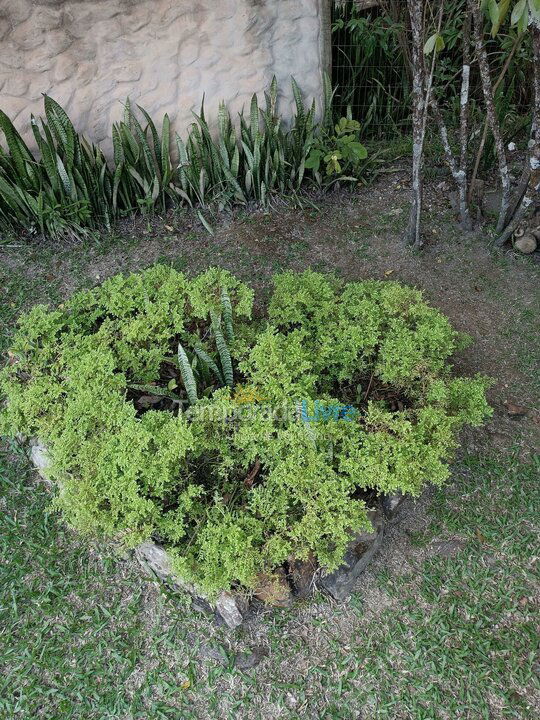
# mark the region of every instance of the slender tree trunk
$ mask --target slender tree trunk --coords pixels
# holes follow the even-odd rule
[[[520,203],[511,220],[497,240],[495,245],[502,246],[507,242],[525,216],[540,191],[540,27],[534,19],[531,27],[533,50],[534,82],[534,93],[532,118],[531,147],[529,161],[530,168],[527,186]]]
[[[462,80],[460,99],[460,143],[459,178],[458,182],[460,219],[462,229],[471,231],[472,227],[468,198],[467,166],[468,152],[468,134],[470,99],[471,41],[471,24],[472,20],[470,11],[466,6],[463,29],[463,57]]]
[[[446,161],[457,187],[458,193],[460,222],[462,229],[468,231],[472,229],[472,223],[469,210],[467,186],[467,159],[468,135],[470,76],[470,41],[471,19],[470,12],[467,8],[463,28],[463,62],[460,113],[460,152],[459,159],[455,156],[450,144],[448,130],[436,99],[433,95],[430,102],[438,125],[445,154]]]
[[[405,243],[416,248],[421,247],[421,218],[423,195],[423,179],[422,175],[423,165],[424,133],[424,118],[426,107],[426,100],[424,92],[425,84],[423,43],[423,0],[407,0],[412,32],[412,63],[413,85],[412,91],[413,113],[413,136],[412,201],[408,225],[405,237]]]
[[[530,157],[527,157],[516,189],[513,195],[513,199],[510,208],[508,217],[512,220],[520,204],[527,189],[531,173]],[[530,138],[528,146],[529,155],[534,148],[535,140],[535,117],[533,112],[533,120],[531,126]]]
[[[432,96],[431,104],[438,127],[445,154],[445,158],[450,171],[458,189],[460,222],[462,229],[468,231],[472,229],[472,224],[470,216],[467,198],[467,181],[466,166],[463,170],[452,150],[449,139],[448,131],[436,99]]]
[[[470,205],[471,202],[482,156],[484,151],[485,144],[487,140],[488,130],[489,126],[487,117],[486,118],[480,143],[478,149],[471,178],[469,189],[469,195],[468,200]],[[523,35],[517,37],[500,73],[498,78],[493,87],[493,94],[495,95],[509,68],[514,56],[522,42],[523,38]]]
[[[495,107],[493,87],[486,48],[483,40],[484,22],[479,0],[468,0],[473,19],[473,33],[479,66],[487,117],[493,136],[498,159],[499,171],[501,180],[502,192],[501,206],[497,226],[497,232],[501,232],[505,225],[510,203],[511,186],[507,160],[501,131]]]

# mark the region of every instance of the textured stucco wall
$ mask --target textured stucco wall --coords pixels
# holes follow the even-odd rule
[[[112,122],[122,117],[122,101],[127,97],[145,107],[157,122],[168,112],[175,130],[183,133],[192,119],[191,110],[198,110],[204,92],[208,117],[215,116],[220,99],[225,99],[233,112],[247,106],[253,92],[263,93],[275,73],[283,95],[280,106],[286,117],[291,108],[290,75],[294,75],[308,97],[320,97],[323,70],[328,67],[328,0],[0,0],[0,106],[23,132],[27,132],[30,113],[42,114],[41,93],[51,94],[68,111],[78,130],[107,147]]]

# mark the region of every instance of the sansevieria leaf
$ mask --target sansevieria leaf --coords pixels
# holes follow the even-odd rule
[[[178,359],[180,372],[190,404],[193,405],[198,401],[196,383],[192,368],[189,362],[189,360],[185,351],[181,344],[179,342],[178,349]]]

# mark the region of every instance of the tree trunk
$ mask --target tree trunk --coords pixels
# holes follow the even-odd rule
[[[460,222],[462,229],[468,231],[472,229],[472,224],[470,216],[467,198],[467,180],[466,167],[463,169],[454,154],[449,141],[448,131],[436,99],[432,96],[431,103],[438,126],[445,154],[445,159],[458,189]]]
[[[487,139],[488,129],[489,128],[488,119],[485,119],[482,136],[479,145],[477,153],[471,178],[468,201],[471,202],[482,157]],[[495,95],[507,72],[513,59],[521,44],[524,36],[522,35],[516,37],[513,47],[506,60],[499,76],[493,87],[493,94]]]
[[[531,147],[529,161],[530,171],[526,190],[517,209],[508,225],[496,241],[496,245],[501,246],[507,242],[525,216],[540,191],[540,27],[537,21],[533,20],[531,27],[533,51],[534,81],[534,105],[532,115]]]
[[[463,230],[471,231],[472,225],[469,209],[467,178],[468,121],[469,116],[470,78],[470,44],[471,16],[470,9],[465,8],[465,15],[463,27],[463,63],[460,108],[460,154],[458,159],[454,154],[451,147],[447,127],[435,97],[431,97],[431,103],[438,126],[447,164],[458,189],[460,223]]]
[[[502,192],[501,208],[497,225],[497,232],[501,232],[505,225],[510,203],[510,194],[511,190],[509,170],[500,126],[495,107],[493,87],[490,71],[488,57],[483,38],[484,28],[484,18],[478,0],[468,0],[473,19],[473,32],[479,66],[487,117],[493,136],[498,159],[499,171],[501,180]]]
[[[463,29],[463,57],[462,80],[460,99],[460,145],[459,178],[455,180],[458,184],[460,220],[462,229],[471,231],[472,227],[468,198],[467,168],[468,150],[468,135],[470,95],[471,35],[471,14],[469,9],[465,7],[465,15]]]
[[[413,111],[413,132],[412,185],[412,201],[408,225],[405,236],[405,242],[412,247],[418,248],[422,246],[421,235],[421,218],[423,195],[423,154],[425,130],[425,123],[424,119],[426,108],[423,42],[423,0],[407,0],[412,32],[412,63],[413,85],[412,93]]]

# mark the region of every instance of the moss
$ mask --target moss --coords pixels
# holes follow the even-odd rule
[[[462,341],[445,317],[425,303],[419,291],[393,283],[372,281],[342,285],[335,279],[312,272],[278,274],[266,321],[251,323],[253,291],[224,270],[214,268],[192,280],[171,268],[157,266],[139,274],[113,277],[93,290],[79,293],[54,311],[39,305],[22,318],[0,381],[6,404],[0,415],[0,432],[40,437],[48,446],[52,457],[51,476],[60,486],[56,502],[69,522],[81,531],[120,539],[130,547],[152,536],[170,548],[177,570],[212,593],[236,583],[251,587],[260,572],[272,570],[291,557],[314,555],[329,570],[339,565],[352,530],[370,527],[361,491],[420,493],[427,483],[444,483],[459,429],[465,424],[479,425],[490,413],[485,397],[487,378],[454,378],[449,359]],[[232,307],[236,338],[229,343],[237,387],[221,387],[198,354],[189,355],[200,394],[190,408],[174,360],[176,346],[199,347],[219,366],[220,356],[211,340],[222,305],[224,289]],[[139,386],[157,394],[143,411]]]

